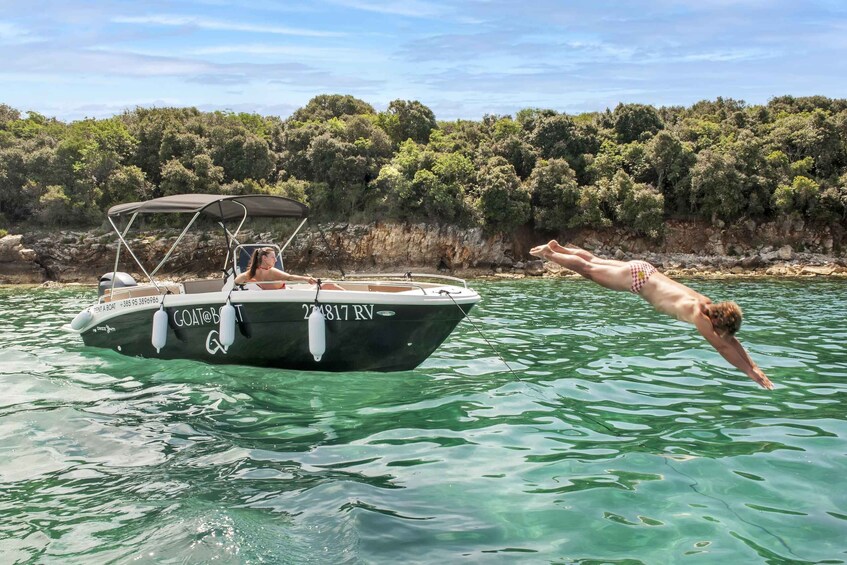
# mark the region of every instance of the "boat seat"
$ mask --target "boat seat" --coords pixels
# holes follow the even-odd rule
[[[153,286],[147,286],[123,288],[115,289],[114,293],[111,293],[111,289],[106,289],[103,296],[102,301],[107,302],[139,297],[152,296],[165,293],[169,291],[173,294],[180,294],[182,289],[177,285],[160,285],[158,290]]]
[[[186,294],[193,294],[215,292],[220,292],[223,288],[225,281],[219,278],[214,279],[200,279],[184,281],[182,284]]]

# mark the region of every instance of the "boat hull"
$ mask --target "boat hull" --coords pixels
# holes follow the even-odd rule
[[[165,344],[158,353],[151,343],[154,313],[160,308],[157,302],[123,312],[114,312],[107,316],[100,315],[81,335],[85,345],[111,349],[126,355],[165,359],[188,359],[217,364],[237,364],[309,371],[398,371],[414,369],[438,348],[477,301],[442,301],[426,304],[393,304],[342,302],[324,302],[318,306],[324,314],[326,350],[317,362],[309,349],[309,317],[314,305],[306,301],[264,302],[233,302],[236,312],[235,340],[228,348],[220,342],[220,311],[223,299],[205,303],[164,305],[169,319]]]

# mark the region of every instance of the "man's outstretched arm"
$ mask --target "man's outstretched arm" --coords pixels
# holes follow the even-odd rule
[[[731,364],[743,372],[752,380],[767,389],[773,389],[773,384],[769,379],[754,362],[738,340],[733,336],[721,337],[715,330],[707,317],[703,316],[695,321],[695,325],[703,337]]]

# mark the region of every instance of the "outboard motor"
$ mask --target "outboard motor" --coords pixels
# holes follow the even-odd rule
[[[110,272],[101,276],[99,280],[98,291],[98,298],[102,297],[107,289],[111,289],[114,281],[114,288],[121,288],[138,286],[136,281],[128,274],[123,272]]]

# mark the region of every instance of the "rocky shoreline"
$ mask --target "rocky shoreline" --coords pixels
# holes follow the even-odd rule
[[[506,235],[448,226],[373,223],[365,225],[337,224],[316,226],[300,234],[285,252],[286,270],[337,279],[342,268],[345,272],[438,272],[466,278],[492,277],[503,278],[575,276],[557,265],[532,259],[527,249],[551,236],[526,230]],[[667,224],[663,239],[653,240],[615,229],[599,231],[583,230],[558,234],[559,240],[581,246],[604,257],[647,260],[674,277],[826,277],[847,278],[847,259],[844,229],[836,226],[813,230],[796,221],[779,224],[744,223],[729,227],[680,222]],[[0,284],[95,283],[101,274],[113,270],[116,245],[114,234],[101,230],[75,231],[65,230],[57,232],[31,232],[0,237]],[[202,233],[186,235],[161,275],[173,280],[217,276],[224,261],[226,245],[223,236]],[[137,256],[151,269],[178,237],[178,230],[147,231],[129,240]],[[245,241],[286,241],[282,234],[270,232],[246,233]],[[124,252],[120,268],[140,280],[143,276]]]

